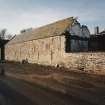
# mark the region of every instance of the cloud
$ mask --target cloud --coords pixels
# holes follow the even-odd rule
[[[26,28],[32,27],[36,27],[47,24],[60,19],[66,18],[70,16],[78,17],[80,22],[83,24],[87,24],[90,28],[90,31],[96,25],[100,25],[102,29],[103,28],[105,27],[104,23],[105,19],[104,8],[105,10],[104,4],[105,2],[102,0],[99,1],[95,0],[91,0],[91,2],[90,2],[87,0],[0,0],[0,27],[3,28],[7,28],[10,33],[14,34],[19,33],[20,30]]]

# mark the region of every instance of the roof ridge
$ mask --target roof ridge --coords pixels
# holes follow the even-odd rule
[[[54,22],[48,23],[48,24],[37,27],[33,28],[32,29],[31,31],[42,28],[48,26],[61,22],[62,22],[66,20],[73,20],[75,18],[73,17],[69,17],[67,18],[61,19],[57,21],[57,20]],[[21,33],[21,35],[25,33],[28,33],[28,30],[27,32]],[[30,32],[30,31],[29,30],[29,32]],[[19,33],[19,35],[20,35],[20,34]]]
[[[25,42],[31,40],[42,39],[43,38],[55,36],[62,35],[62,33],[64,33],[67,28],[71,26],[72,26],[73,22],[74,22],[74,18],[72,17],[68,17],[70,18],[63,19],[49,24],[42,26],[38,28],[34,28],[32,31],[21,33],[23,34],[17,35],[15,35],[17,36],[13,38],[9,43],[13,44],[14,43]]]

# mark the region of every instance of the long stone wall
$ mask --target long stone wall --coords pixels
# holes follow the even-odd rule
[[[64,54],[63,57],[62,61],[64,62],[60,62],[62,63],[60,64],[70,68],[75,69],[83,70],[97,72],[105,72],[105,52],[101,53],[103,52],[95,52],[97,53],[93,52],[87,52],[83,53],[74,53]]]
[[[47,65],[52,64],[57,64],[59,61],[61,57],[61,36],[57,36],[55,37],[51,37],[43,39],[34,40],[26,42],[14,44],[10,45],[12,44],[7,44],[6,47],[6,59],[8,60],[19,61],[21,62],[23,60],[28,59],[28,62],[32,63],[36,63],[47,64]]]
[[[16,44],[12,45],[7,44],[6,47],[6,59],[9,60],[16,61],[20,61],[20,62],[25,59],[28,59],[28,62],[31,63],[37,63],[45,65],[55,65],[59,64],[59,65],[67,67],[73,69],[87,70],[88,71],[90,70],[96,72],[105,72],[105,52],[93,52],[69,53],[65,53],[65,37],[63,36],[55,36],[57,37],[52,37],[48,38],[35,40],[21,43]]]

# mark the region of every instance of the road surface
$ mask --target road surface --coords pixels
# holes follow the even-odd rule
[[[56,70],[56,68],[42,67],[43,66],[38,67],[34,65],[26,64],[27,65],[15,64],[5,64],[6,76],[2,77],[0,77],[0,105],[105,105],[105,75],[97,75],[80,72],[69,71],[61,69]],[[52,89],[57,89],[57,91],[51,90]],[[61,92],[61,90],[64,90],[64,92]],[[47,88],[49,86],[50,89]],[[47,87],[43,87],[46,86],[48,86]]]
[[[0,77],[0,105],[93,105],[95,104],[88,103],[84,101],[74,97],[70,96],[66,94],[64,94],[50,90],[34,84],[34,85],[31,84],[27,82],[8,77]]]

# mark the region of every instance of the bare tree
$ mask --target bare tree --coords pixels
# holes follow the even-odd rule
[[[2,29],[0,32],[0,39],[5,39],[7,29],[6,31],[6,29]]]
[[[2,29],[0,32],[0,39],[6,39],[8,40],[12,39],[12,35],[7,33],[7,29]]]
[[[8,34],[7,36],[6,34],[6,39],[10,40],[14,37],[10,34]]]

